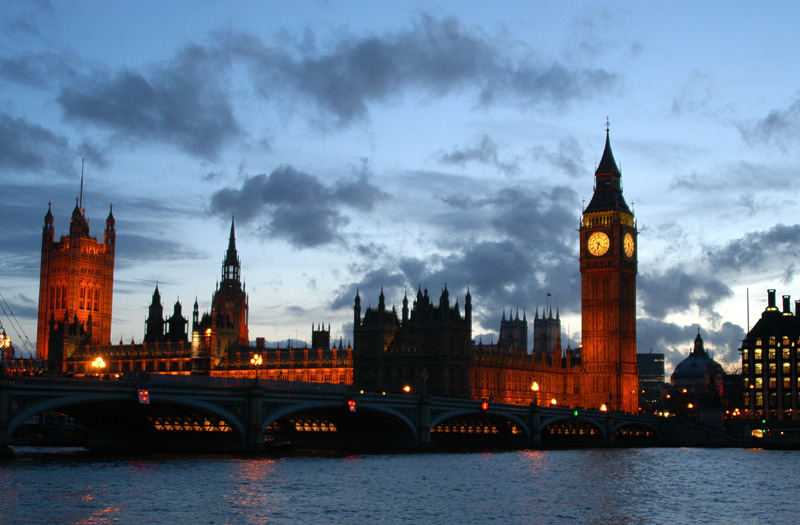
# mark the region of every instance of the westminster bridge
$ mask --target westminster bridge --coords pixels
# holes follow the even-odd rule
[[[0,377],[0,450],[7,450],[15,431],[38,420],[37,416],[54,412],[68,415],[84,428],[86,447],[128,450],[257,451],[282,446],[290,449],[370,450],[401,449],[435,450],[508,448],[512,449],[593,446],[650,446],[662,444],[663,418],[560,407],[541,407],[403,393],[365,392],[343,385],[149,374],[140,374],[112,380],[41,377]]]

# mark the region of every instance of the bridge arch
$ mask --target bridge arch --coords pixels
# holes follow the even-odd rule
[[[439,413],[432,417],[430,424],[431,434],[431,444],[436,448],[524,448],[530,443],[531,431],[529,423],[524,419],[515,414],[500,410],[485,410],[465,407]]]
[[[608,442],[607,432],[602,422],[592,418],[557,414],[552,416],[541,418],[540,423],[540,435],[542,444],[549,447],[563,447],[602,446]]]
[[[391,443],[402,448],[413,448],[417,446],[419,437],[416,424],[408,415],[397,409],[386,404],[372,403],[367,400],[358,400],[355,412],[351,412],[347,404],[341,400],[318,400],[311,399],[298,401],[294,400],[276,407],[264,415],[261,422],[262,434],[272,431],[270,438],[277,442],[289,442],[294,447],[310,446],[316,444],[323,448],[346,449],[360,446],[368,448],[389,448],[384,443]]]
[[[222,421],[234,433],[238,448],[245,445],[245,427],[241,419],[231,412],[220,406],[201,399],[159,393],[156,401],[149,405],[140,405],[130,392],[111,393],[107,392],[84,392],[47,398],[27,403],[14,413],[9,420],[8,431],[9,438],[28,418],[50,411],[63,412],[73,417],[89,430],[100,428],[102,422],[111,413],[121,413],[141,418],[162,416],[166,413],[176,416],[187,415],[193,410],[204,416]],[[106,436],[90,441],[95,446],[114,446],[114,439]],[[100,411],[94,416],[87,416],[95,407]]]

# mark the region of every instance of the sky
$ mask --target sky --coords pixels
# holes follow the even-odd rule
[[[473,299],[473,338],[496,342],[502,313],[527,314],[530,329],[535,315],[550,307],[561,316],[563,345],[580,343],[579,219],[593,192],[594,172],[604,148],[607,120],[627,202],[634,209],[639,231],[637,294],[638,352],[665,353],[667,375],[690,351],[698,329],[713,357],[731,369],[737,367],[739,342],[765,309],[768,289],[800,299],[796,270],[800,232],[796,207],[800,172],[800,70],[797,66],[799,4],[791,2],[436,2],[2,1],[0,12],[0,186],[3,195],[0,276],[4,325],[14,340],[35,342],[42,226],[50,202],[57,236],[66,231],[80,189],[81,159],[85,158],[83,203],[92,233],[100,238],[111,203],[118,228],[111,341],[141,341],[151,296],[157,284],[167,313],[179,299],[188,318],[196,298],[202,311],[208,311],[226,250],[232,215],[250,308],[250,337],[285,346],[288,339],[308,341],[313,326],[330,324],[332,339],[352,340],[353,299],[359,291],[363,307],[376,306],[381,289],[396,308],[421,286],[437,300],[445,285],[462,310],[468,288]]]

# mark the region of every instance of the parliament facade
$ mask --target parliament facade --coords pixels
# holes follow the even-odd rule
[[[360,292],[354,298],[352,345],[341,340],[331,346],[330,327],[312,325],[311,344],[300,348],[267,348],[262,337],[251,346],[249,330],[249,299],[242,281],[233,219],[219,283],[212,297],[211,311],[201,314],[195,300],[191,322],[184,317],[181,302],[175,302],[171,316],[165,317],[158,285],[154,290],[142,342],[110,344],[110,320],[113,280],[115,228],[113,214],[108,216],[103,244],[89,236],[88,222],[79,203],[73,213],[69,237],[53,242],[53,216],[48,208],[43,236],[37,351],[53,371],[71,374],[120,374],[135,372],[203,375],[346,384],[360,390],[414,393],[518,403],[552,404],[633,412],[638,410],[635,301],[638,245],[636,222],[622,195],[621,174],[612,152],[607,128],[605,148],[596,172],[593,198],[583,212],[579,227],[582,319],[582,346],[562,349],[559,313],[536,311],[533,329],[533,350],[529,353],[527,315],[503,315],[498,343],[483,344],[472,340],[472,296],[467,289],[462,307],[458,298],[452,301],[446,284],[437,299],[420,286],[410,299],[406,293],[400,311],[387,307],[382,289],[376,307],[362,311]]]

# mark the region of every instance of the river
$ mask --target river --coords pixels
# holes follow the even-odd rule
[[[17,457],[0,461],[0,523],[128,523],[132,524],[341,523],[647,523],[795,523],[800,490],[795,477],[800,468],[800,452],[744,449],[665,448],[487,452],[475,453],[395,454],[310,457],[165,456],[123,457],[96,456],[77,450],[16,447]]]

